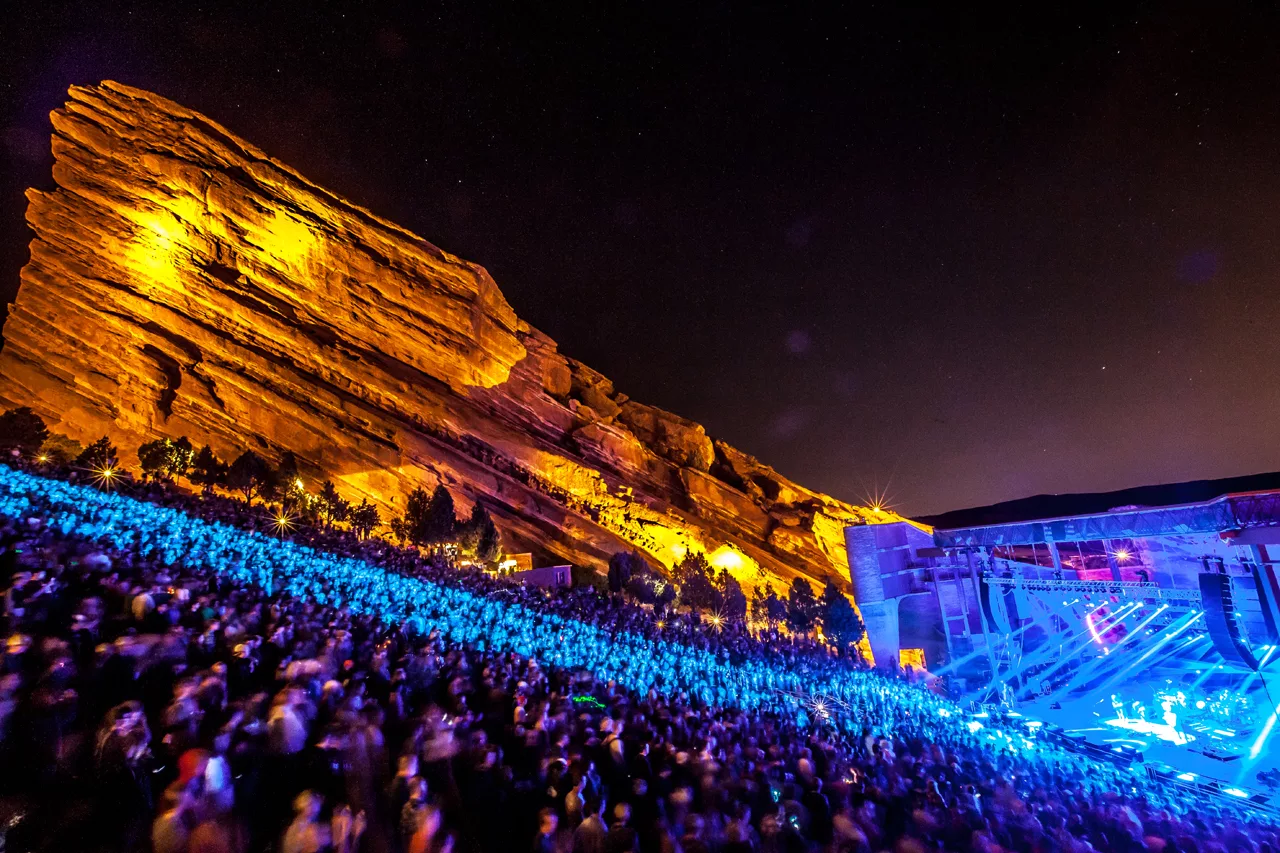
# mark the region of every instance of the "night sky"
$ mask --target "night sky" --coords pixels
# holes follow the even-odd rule
[[[1088,491],[1280,469],[1280,56],[1274,44],[1280,17],[1268,4],[1230,5],[1231,17],[1155,4],[1141,8],[976,17],[968,10],[906,11],[851,4],[843,13],[773,11],[750,3],[684,3],[668,8],[608,3],[418,4],[406,13],[370,13],[350,4],[71,4],[7,3],[0,26],[0,297],[11,302],[26,253],[23,188],[50,185],[49,111],[63,103],[66,86],[109,78],[156,91],[207,114],[313,179],[489,269],[518,313],[636,399],[683,414],[802,483],[854,501],[885,490],[898,509],[916,515],[1046,492]]]

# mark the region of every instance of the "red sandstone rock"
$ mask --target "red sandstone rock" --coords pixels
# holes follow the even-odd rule
[[[640,547],[668,566],[688,547],[743,556],[783,583],[793,575],[848,580],[842,526],[890,517],[803,489],[747,455],[708,437],[700,425],[618,394],[606,377],[560,354],[554,342],[519,319],[485,271],[320,188],[209,119],[153,94],[110,82],[71,90],[67,105],[53,113],[54,191],[29,190],[27,219],[35,235],[0,353],[0,406],[30,405],[55,429],[87,443],[105,432],[130,451],[152,437],[185,435],[230,457],[248,446],[273,456],[292,449],[307,463],[331,474],[350,498],[370,497],[394,514],[411,488],[443,482],[465,504],[479,499],[491,510],[509,543],[599,568],[619,548]],[[731,558],[749,581],[756,566]]]

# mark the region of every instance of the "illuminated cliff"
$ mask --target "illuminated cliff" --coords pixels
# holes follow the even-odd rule
[[[537,548],[571,561],[599,566],[615,551],[634,544],[669,566],[689,547],[708,551],[713,561],[752,583],[758,569],[781,581],[796,575],[849,579],[841,529],[850,522],[895,520],[889,513],[851,506],[793,484],[756,460],[707,436],[701,426],[619,394],[606,378],[558,352],[556,343],[518,318],[486,271],[320,188],[205,117],[153,94],[110,82],[71,90],[67,105],[52,114],[55,190],[29,192],[28,222],[36,234],[0,350],[0,406],[31,405],[55,429],[87,442],[106,432],[129,451],[151,437],[187,435],[230,457],[248,446],[273,457],[287,449],[335,479],[348,498],[371,497],[393,513],[411,488],[443,481],[464,504],[479,499],[490,509],[512,548]]]

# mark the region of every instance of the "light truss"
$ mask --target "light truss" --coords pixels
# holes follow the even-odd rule
[[[1145,582],[1028,579],[1020,577],[1005,577],[984,573],[983,578],[988,584],[1020,588],[1030,592],[1072,593],[1102,596],[1113,595],[1151,600],[1172,601],[1198,606],[1201,601],[1199,589],[1163,587],[1155,583]]]

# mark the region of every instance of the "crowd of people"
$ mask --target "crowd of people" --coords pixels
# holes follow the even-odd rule
[[[319,529],[287,537],[249,507],[160,488],[132,497],[0,466],[0,575],[6,643],[0,663],[0,766],[23,770],[0,774],[0,829],[10,850],[283,851],[719,851],[1277,850],[1279,827],[1262,815],[1161,787],[1138,774],[1068,755],[1025,734],[985,727],[941,697],[799,642],[777,642],[710,626],[693,614],[660,618],[589,589],[552,593],[442,566],[403,549]]]

